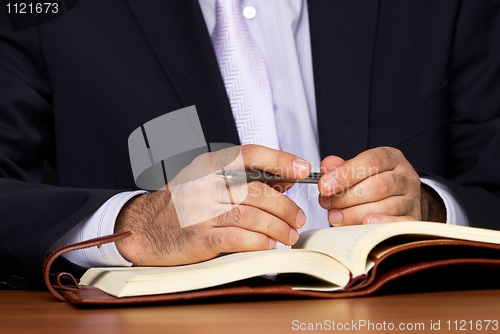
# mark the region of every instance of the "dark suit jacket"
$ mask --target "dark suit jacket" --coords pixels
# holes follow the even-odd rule
[[[238,143],[237,132],[214,53],[197,0],[168,1],[162,0],[82,0],[72,11],[49,23],[15,34],[11,34],[4,6],[0,13],[0,281],[22,276],[32,287],[40,283],[42,263],[51,244],[120,189],[135,189],[127,150],[127,138],[134,129],[155,117],[186,106],[196,105],[207,142]],[[465,210],[472,225],[493,228],[500,228],[500,12],[498,0],[309,0],[309,10],[321,157],[334,154],[347,159],[370,147],[388,145],[400,148],[418,172],[435,177],[448,186]],[[41,184],[43,160],[47,161],[57,170],[59,187]]]

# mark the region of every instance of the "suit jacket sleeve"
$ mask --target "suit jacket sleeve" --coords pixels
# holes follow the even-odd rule
[[[3,4],[0,9],[0,251],[0,288],[31,288],[39,286],[42,281],[42,268],[48,248],[61,236],[89,214],[94,211],[117,191],[113,190],[62,188],[41,184],[43,165],[45,159],[54,163],[55,150],[51,99],[50,78],[44,69],[43,58],[40,51],[36,28],[12,34]]]
[[[435,177],[441,182],[447,185],[466,212],[471,226],[500,229],[500,55],[500,3],[496,1],[478,1],[465,0],[462,4],[458,18],[452,52],[449,85],[449,97],[450,108],[448,134],[447,173],[450,179]]]

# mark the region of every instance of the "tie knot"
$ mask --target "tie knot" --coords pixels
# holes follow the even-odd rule
[[[237,21],[235,22],[241,21],[242,17],[241,5],[240,0],[217,0],[216,7],[216,18],[217,22]]]
[[[226,8],[224,9],[234,8],[238,9],[241,8],[241,1],[239,0],[217,0],[216,2],[217,8]]]

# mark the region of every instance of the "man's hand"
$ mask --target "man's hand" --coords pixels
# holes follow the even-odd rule
[[[325,173],[320,180],[318,185],[320,193],[319,200],[321,206],[329,210],[328,217],[331,226],[380,223],[415,220],[445,221],[446,214],[443,202],[433,190],[421,184],[419,176],[404,156],[401,151],[390,147],[381,147],[365,151],[347,162],[337,156],[329,156],[322,161],[321,168]]]
[[[271,249],[275,247],[276,241],[292,246],[299,238],[297,230],[305,224],[306,218],[302,210],[292,201],[273,187],[260,182],[245,183],[241,185],[248,193],[239,205],[234,205],[235,187],[228,188],[224,181],[211,174],[219,168],[205,172],[208,167],[225,166],[224,149],[221,153],[207,153],[198,157],[175,177],[164,190],[138,196],[127,203],[118,216],[115,227],[115,232],[132,231],[131,236],[116,243],[118,250],[124,257],[135,265],[146,266],[167,266],[194,263],[213,258],[221,253]],[[306,178],[310,172],[311,167],[306,161],[287,153],[255,145],[247,145],[239,147],[246,170],[262,170],[294,178]],[[192,220],[186,227],[181,227],[179,217],[184,222]],[[207,212],[212,218],[200,222],[200,217],[206,217]]]

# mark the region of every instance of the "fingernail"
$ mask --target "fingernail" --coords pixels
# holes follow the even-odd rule
[[[291,229],[289,235],[289,239],[292,244],[295,244],[299,237],[299,233],[294,229]]]
[[[272,239],[273,238],[268,238],[269,240],[269,249],[274,249],[276,246],[276,242],[277,244],[276,240]]]
[[[368,220],[368,224],[379,224],[381,223],[379,219],[376,217],[369,217]]]
[[[330,208],[331,204],[331,201],[329,196],[320,196],[320,204],[322,207],[327,209]]]
[[[333,192],[338,185],[338,181],[334,178],[329,178],[331,179],[327,179],[324,183],[325,191],[326,189],[327,193]]]
[[[293,162],[293,168],[298,174],[302,174],[307,173],[307,172],[309,168],[309,164],[307,161],[300,159],[295,159]]]
[[[299,209],[296,216],[296,224],[298,228],[300,228],[304,225],[306,221],[306,217],[304,213],[301,209]]]
[[[337,225],[343,222],[343,216],[339,211],[335,211],[331,210],[328,215],[329,219],[329,222],[333,225]]]

